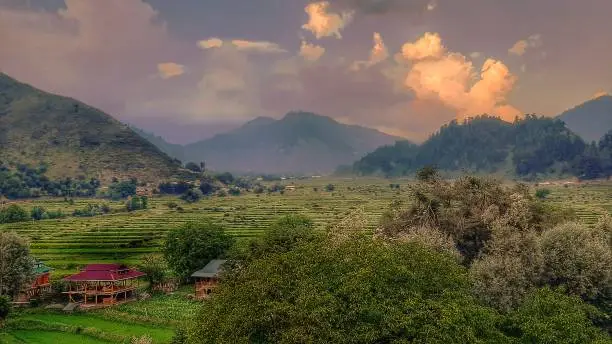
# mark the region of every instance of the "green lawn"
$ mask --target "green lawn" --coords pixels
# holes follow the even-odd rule
[[[7,334],[0,333],[0,343],[7,344],[20,344],[24,343],[31,344],[105,344],[111,343],[99,339],[83,335],[60,332],[29,330],[17,330]]]
[[[35,321],[50,326],[65,325],[85,329],[92,329],[107,336],[115,338],[121,337],[125,339],[147,335],[151,337],[155,343],[168,343],[174,334],[173,328],[158,326],[149,326],[128,321],[118,318],[115,320],[106,319],[93,313],[85,314],[76,314],[72,315],[49,313],[42,313],[40,314],[29,314],[21,316],[18,319],[22,321]]]

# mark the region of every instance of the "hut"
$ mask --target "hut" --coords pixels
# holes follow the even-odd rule
[[[18,296],[15,303],[27,303],[31,300],[41,297],[45,293],[51,291],[50,276],[51,268],[47,266],[41,261],[35,261],[33,269],[34,271],[34,278],[33,282],[25,287]]]
[[[225,260],[211,260],[208,264],[201,269],[195,272],[191,275],[195,280],[195,295],[196,299],[203,299],[208,298],[211,293],[218,284],[218,276],[222,269],[222,265],[227,262]]]
[[[69,301],[81,303],[81,307],[92,307],[109,306],[126,302],[133,299],[135,290],[139,287],[139,278],[146,275],[144,273],[120,264],[89,264],[79,273],[63,278],[68,284],[68,291],[62,292],[68,295]]]

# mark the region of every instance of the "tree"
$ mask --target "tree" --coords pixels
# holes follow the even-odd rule
[[[325,190],[328,192],[333,192],[335,190],[335,186],[333,184],[329,184],[325,186]]]
[[[45,209],[39,206],[35,206],[34,208],[33,206],[30,212],[30,215],[33,220],[42,220],[45,213]]]
[[[140,264],[140,270],[146,274],[146,278],[149,283],[149,288],[161,283],[165,280],[167,265],[163,257],[155,254],[144,255]]]
[[[193,162],[188,162],[185,166],[185,168],[194,172],[202,172],[202,168],[201,165],[199,165]]]
[[[567,223],[546,231],[541,236],[541,245],[545,263],[544,270],[544,277],[547,283],[553,286],[564,286],[570,294],[579,296],[587,300],[612,300],[612,242],[605,226],[600,225],[595,228],[591,228],[575,223]]]
[[[235,239],[227,234],[222,226],[215,224],[210,221],[196,223],[194,222],[188,223],[183,226],[169,231],[162,249],[166,260],[179,278],[185,280],[195,271],[205,266],[210,260],[222,257],[233,244]]]
[[[298,215],[289,215],[281,218],[271,225],[262,237],[252,243],[250,249],[252,257],[260,257],[266,254],[286,252],[305,242],[313,240],[317,237],[314,228],[314,222],[310,219],[304,216]]]
[[[361,235],[338,241],[322,235],[318,240],[304,242],[287,251],[270,253],[226,271],[213,297],[204,304],[189,331],[189,343],[441,343],[508,343],[507,338],[495,327],[499,316],[493,311],[478,304],[470,295],[468,279],[463,268],[456,263],[453,257],[433,251],[416,244],[390,244]]]
[[[593,325],[590,318],[598,312],[593,307],[583,303],[578,297],[565,296],[563,292],[553,290],[549,288],[544,288],[531,293],[518,309],[509,316],[511,325],[509,331],[515,333],[520,338],[519,343],[577,344],[582,343],[610,343],[610,337]]]
[[[200,200],[202,196],[202,194],[199,190],[193,189],[189,189],[182,195],[179,197],[184,201],[190,203],[194,203]]]
[[[0,232],[0,295],[14,296],[18,294],[22,287],[26,284],[30,282],[33,277],[34,260],[30,255],[29,248],[27,242],[12,232]]]
[[[231,173],[227,172],[223,172],[225,173],[218,174],[216,177],[217,180],[222,183],[226,185],[230,185],[234,181],[234,177]]]
[[[29,215],[26,210],[22,208],[15,204],[12,204],[7,207],[1,210],[0,211],[0,223],[13,223],[26,221],[30,219]]]

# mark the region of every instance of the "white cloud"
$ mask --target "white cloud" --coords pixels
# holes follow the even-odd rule
[[[327,1],[321,1],[308,4],[304,10],[308,15],[309,18],[307,23],[302,26],[302,28],[311,32],[312,32],[317,39],[333,36],[339,39],[342,38],[340,31],[351,22],[353,16],[353,12],[347,11],[339,14],[337,13],[329,12],[330,3]]]

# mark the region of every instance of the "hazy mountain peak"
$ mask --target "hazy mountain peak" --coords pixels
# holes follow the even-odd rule
[[[612,129],[612,95],[601,95],[564,112],[558,116],[562,120],[566,123],[567,127],[587,141],[597,141],[610,130]]]

